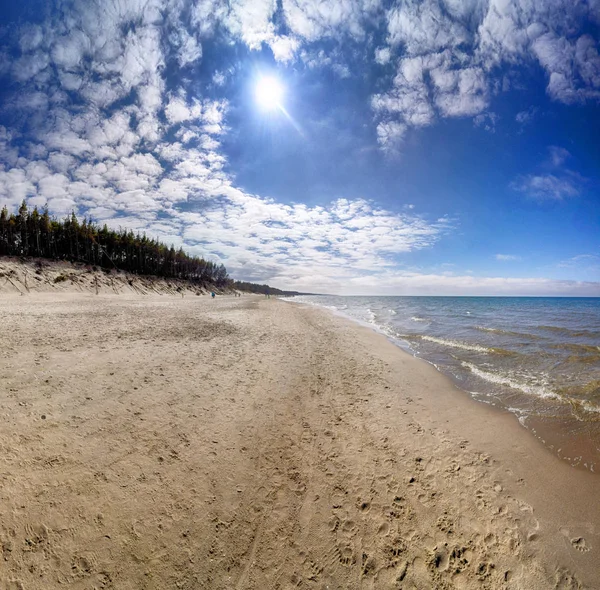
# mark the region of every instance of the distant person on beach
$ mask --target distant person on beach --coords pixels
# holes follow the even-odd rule
[[[211,296],[214,300],[215,296],[215,293],[213,292],[211,292]]]

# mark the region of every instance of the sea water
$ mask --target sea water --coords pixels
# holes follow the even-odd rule
[[[519,421],[556,454],[573,465],[600,472],[600,298],[456,297],[366,297],[298,296],[293,301],[326,307],[382,332],[398,345],[429,362],[452,379],[462,389],[478,400],[498,406],[515,414]]]

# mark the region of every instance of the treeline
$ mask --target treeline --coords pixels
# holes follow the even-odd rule
[[[6,206],[0,211],[0,255],[11,256],[39,257],[85,263],[108,269],[114,268],[136,274],[155,275],[168,278],[176,278],[223,287],[231,284],[226,268],[222,265],[196,257],[188,256],[181,248],[177,250],[145,235],[135,234],[130,230],[111,231],[105,224],[102,228],[85,218],[80,222],[74,213],[62,220],[50,217],[47,208],[40,213],[36,206],[31,212],[24,201],[16,214],[9,214]]]
[[[242,291],[258,294],[286,296],[292,296],[302,294],[294,291],[285,291],[263,284],[263,285],[247,282],[235,281],[231,284],[233,288]]]

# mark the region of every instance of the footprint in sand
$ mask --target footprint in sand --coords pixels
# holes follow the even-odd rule
[[[590,549],[586,544],[586,540],[582,537],[577,537],[570,539],[570,541],[573,547],[579,551],[583,553],[586,553],[590,551]]]
[[[565,568],[560,568],[556,571],[555,578],[555,590],[578,590],[582,588],[582,586],[577,577]]]
[[[341,564],[345,566],[351,566],[355,564],[356,560],[352,547],[348,546],[338,547],[337,549],[338,555],[338,559]]]
[[[377,533],[380,536],[386,536],[388,535],[390,531],[390,527],[389,523],[385,522],[383,522],[379,527]]]
[[[429,562],[430,568],[440,571],[445,571],[448,569],[450,560],[446,543],[444,546],[435,548],[433,553],[430,557]]]
[[[387,558],[388,567],[394,567],[398,565],[401,560],[406,554],[408,547],[407,543],[405,541],[402,537],[397,536],[389,543],[385,546],[384,553]]]
[[[582,553],[586,553],[590,551],[591,548],[588,546],[584,538],[580,536],[571,537],[568,529],[563,528],[559,530],[570,542],[573,547],[578,551]]]

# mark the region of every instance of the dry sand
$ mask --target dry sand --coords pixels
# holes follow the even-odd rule
[[[0,377],[2,401],[0,420],[0,544],[4,560],[0,569],[1,589],[104,588],[127,589],[439,589],[468,588],[505,589],[600,588],[599,476],[574,469],[552,456],[510,416],[471,400],[429,365],[404,353],[381,336],[324,312],[284,302],[247,297],[112,296],[65,292],[61,293],[0,296]]]

